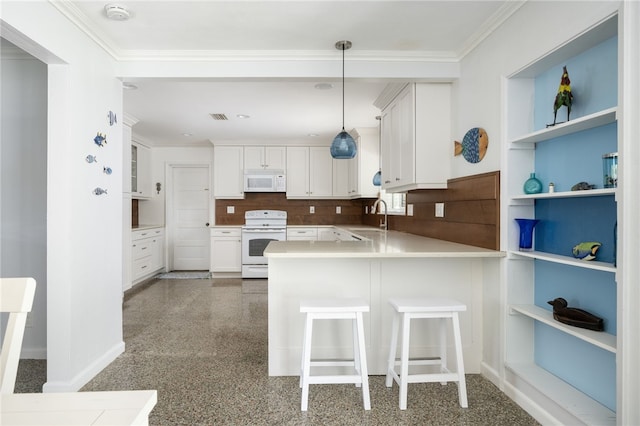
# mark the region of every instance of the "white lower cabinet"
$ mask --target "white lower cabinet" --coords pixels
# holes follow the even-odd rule
[[[309,240],[313,241],[318,240],[318,227],[287,227],[287,241],[304,240]]]
[[[217,273],[240,273],[242,268],[241,255],[241,227],[211,227],[211,247],[210,272]]]
[[[164,259],[164,228],[151,228],[147,229],[132,231],[132,248],[131,252],[132,262],[132,282],[135,284],[143,280],[164,269],[165,264]]]

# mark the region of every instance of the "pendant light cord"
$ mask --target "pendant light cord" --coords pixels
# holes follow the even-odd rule
[[[345,118],[345,44],[347,43],[343,43],[342,46],[342,86],[343,84],[342,93],[343,91],[342,97],[343,115],[342,113],[343,123],[342,129],[344,132],[345,128],[344,126]]]

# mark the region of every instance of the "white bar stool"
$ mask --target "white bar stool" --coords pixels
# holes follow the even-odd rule
[[[405,410],[407,406],[407,393],[408,383],[441,382],[444,386],[448,382],[457,382],[458,386],[459,405],[464,408],[468,407],[461,338],[459,323],[458,312],[466,310],[466,305],[451,299],[392,299],[388,301],[395,310],[386,379],[386,387],[392,387],[394,380],[399,386],[399,405],[401,410]],[[420,318],[435,319],[440,319],[439,346],[441,356],[434,358],[409,359],[410,329],[411,320]],[[450,372],[447,367],[446,319],[451,319],[453,331],[457,372]],[[440,373],[409,374],[409,365],[440,365]],[[400,360],[396,359],[398,332],[401,321],[402,331],[402,343]],[[400,370],[399,375],[395,369],[400,364]]]
[[[302,390],[301,410],[307,412],[309,388],[309,384],[322,384],[355,383],[357,387],[362,387],[364,410],[371,410],[370,402],[367,365],[365,347],[363,320],[363,312],[369,312],[369,307],[364,299],[345,299],[303,300],[300,304],[300,312],[306,314],[303,344],[300,383]],[[326,319],[352,319],[353,333],[353,360],[311,360],[311,353],[313,321]],[[310,367],[330,367],[332,366],[353,366],[356,374],[336,375],[310,375]]]

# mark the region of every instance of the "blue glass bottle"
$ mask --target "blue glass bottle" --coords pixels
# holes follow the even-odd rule
[[[535,173],[531,173],[530,178],[526,181],[525,182],[523,188],[525,194],[534,194],[541,193],[542,191],[542,184],[540,180],[536,178]]]

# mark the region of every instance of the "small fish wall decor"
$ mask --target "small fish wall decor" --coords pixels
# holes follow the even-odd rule
[[[109,125],[112,126],[117,123],[117,118],[116,113],[112,112],[114,111],[109,111],[107,115]]]
[[[85,159],[86,159],[87,163],[97,163],[97,157],[92,155],[87,155]]]
[[[99,195],[107,194],[107,189],[99,188],[101,187],[97,187],[92,191],[94,195],[101,196]]]
[[[111,175],[112,173],[112,169],[110,167],[106,166],[104,167],[103,168],[103,172],[107,175]]]
[[[487,132],[482,128],[477,127],[469,130],[465,135],[462,142],[456,141],[454,143],[454,156],[462,155],[469,163],[479,163],[484,157],[488,148],[489,140]]]
[[[98,132],[96,136],[94,138],[94,143],[100,147],[102,147],[107,144],[106,134],[105,134]]]

